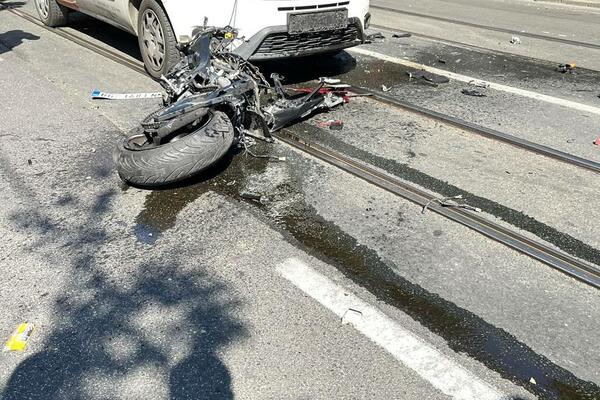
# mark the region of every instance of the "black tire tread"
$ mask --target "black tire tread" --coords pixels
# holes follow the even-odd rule
[[[234,138],[234,129],[227,115],[218,111],[210,111],[209,116],[210,120],[205,126],[177,141],[146,150],[140,151],[131,151],[125,145],[128,139],[123,139],[118,145],[115,151],[115,161],[119,175],[124,182],[143,187],[156,187],[176,183],[191,177],[207,169],[224,156],[232,145]]]

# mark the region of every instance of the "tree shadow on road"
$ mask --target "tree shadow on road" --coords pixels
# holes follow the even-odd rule
[[[45,207],[36,206],[35,198],[29,198],[31,210],[11,215],[10,222],[17,228],[35,234],[36,240],[31,249],[44,257],[53,267],[62,268],[66,265],[71,279],[63,285],[54,305],[53,329],[45,337],[43,350],[22,361],[14,371],[0,396],[3,400],[68,398],[77,399],[122,398],[124,392],[128,398],[215,399],[233,399],[230,373],[217,354],[221,347],[245,335],[244,329],[229,313],[238,305],[224,284],[207,275],[202,265],[191,266],[181,260],[181,249],[173,248],[138,259],[140,252],[132,251],[115,242],[115,233],[103,228],[111,217],[111,204],[117,194],[113,189],[96,194],[94,203],[79,226],[69,226],[53,221],[53,216],[41,214]],[[55,203],[66,211],[84,208],[75,195],[64,193],[68,201]],[[13,184],[22,184],[23,180],[14,180]],[[65,249],[59,254],[57,247]]]
[[[21,30],[12,30],[0,34],[0,54],[10,51],[14,48],[22,44],[23,44],[24,40],[37,40],[41,37]]]

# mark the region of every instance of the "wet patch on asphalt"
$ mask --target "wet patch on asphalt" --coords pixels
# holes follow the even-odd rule
[[[380,168],[400,178],[446,197],[461,195],[466,203],[494,216],[515,227],[535,235],[541,239],[574,256],[600,266],[600,250],[533,218],[523,213],[483,197],[475,195],[439,179],[435,178],[405,164],[370,153],[345,142],[329,132],[305,123],[292,128],[301,136],[363,162]]]
[[[370,291],[379,299],[401,310],[444,339],[454,351],[467,354],[498,373],[504,378],[522,386],[532,393],[547,399],[591,399],[600,397],[600,388],[592,382],[584,381],[539,354],[507,332],[488,323],[480,317],[405,279],[394,272],[397,268],[392,262],[382,260],[376,251],[363,245],[332,222],[324,219],[304,198],[303,185],[311,178],[301,166],[302,162],[312,162],[283,147],[260,144],[253,150],[262,153],[270,152],[284,153],[290,162],[278,163],[241,155],[231,156],[211,171],[211,176],[189,186],[150,192],[146,200],[146,207],[138,217],[138,225],[143,225],[145,232],[163,234],[174,227],[178,213],[187,205],[209,190],[225,196],[233,201],[244,203],[258,218],[268,222],[285,236],[290,243],[329,264],[333,265],[354,282]],[[535,379],[536,384],[531,383],[531,378]]]

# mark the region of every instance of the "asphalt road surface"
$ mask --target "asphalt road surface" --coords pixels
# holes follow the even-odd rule
[[[110,92],[152,92],[161,88],[149,78],[4,10],[0,14],[0,338],[4,341],[21,321],[36,325],[25,351],[0,354],[0,399],[600,399],[600,296],[598,290],[455,223],[285,145],[258,143],[253,152],[286,157],[284,162],[256,159],[235,148],[217,167],[184,186],[152,192],[122,185],[111,162],[115,143],[161,104],[158,100],[100,101],[89,98],[92,88]],[[600,134],[600,50],[585,45],[598,43],[598,10],[528,1],[375,1],[373,11],[375,29],[386,37],[333,56],[260,65],[263,70],[285,73],[289,83],[305,82],[324,75],[338,76],[346,82],[379,90],[385,85],[390,96],[600,163],[600,147],[592,144]],[[311,118],[293,127],[294,132],[441,197],[460,195],[487,218],[590,263],[600,265],[600,219],[598,173],[553,160],[365,97],[356,97],[341,108]],[[138,60],[135,37],[82,16],[67,31]],[[435,86],[407,77],[416,66],[447,74],[451,82]],[[32,2],[1,1],[3,5],[34,14]],[[319,128],[319,121],[344,120],[341,131]],[[557,64],[577,62],[575,73],[556,72]],[[462,89],[478,89],[485,97],[464,96]],[[488,89],[469,85],[469,80],[492,82]],[[412,37],[393,38],[398,32],[412,32]],[[520,36],[521,44],[508,43],[512,36]]]

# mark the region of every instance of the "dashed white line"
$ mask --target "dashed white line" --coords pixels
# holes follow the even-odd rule
[[[600,108],[593,106],[535,92],[489,81],[483,80],[425,65],[417,63],[407,60],[358,47],[354,47],[346,50],[353,53],[359,54],[402,65],[419,70],[424,70],[432,73],[446,76],[451,79],[467,83],[474,81],[482,82],[488,84],[489,88],[553,104],[593,114],[600,115]]]
[[[414,371],[433,386],[448,396],[462,400],[494,400],[507,399],[499,391],[447,357],[439,351],[402,327],[379,310],[346,291],[324,276],[297,259],[291,258],[282,263],[277,269],[280,274],[305,293],[323,305],[346,323],[352,324],[357,330],[387,351],[399,361]]]

